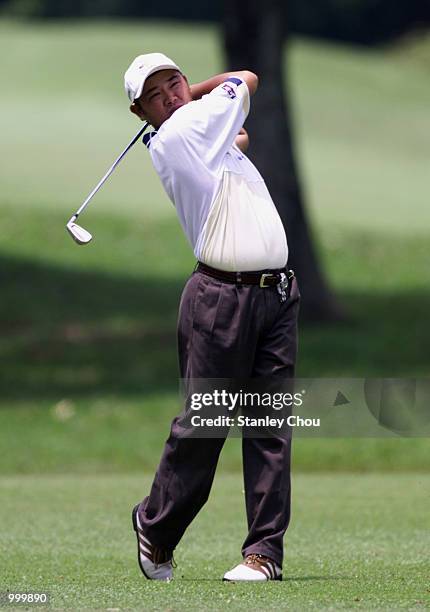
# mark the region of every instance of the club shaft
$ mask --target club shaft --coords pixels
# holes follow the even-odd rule
[[[139,139],[146,129],[150,123],[146,122],[143,126],[132,140],[122,152],[99,182],[90,193],[71,219],[76,220],[79,215],[85,208],[93,197],[113,172],[118,165],[126,154],[131,148]]]

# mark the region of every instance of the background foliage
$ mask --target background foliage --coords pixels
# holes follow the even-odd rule
[[[422,0],[358,0],[290,0],[288,7],[288,26],[292,32],[315,37],[366,44],[373,44],[392,39],[412,28],[421,27],[430,24],[430,6]],[[177,2],[173,0],[142,2],[138,0],[0,0],[0,10],[6,15],[43,18],[88,17],[129,17],[207,21],[218,21],[222,19],[223,9],[223,1],[203,3],[198,0],[184,0]]]

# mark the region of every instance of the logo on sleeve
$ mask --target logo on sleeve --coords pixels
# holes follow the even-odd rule
[[[235,92],[232,86],[226,82],[222,85],[222,87],[227,93],[230,98],[233,99],[237,97]]]

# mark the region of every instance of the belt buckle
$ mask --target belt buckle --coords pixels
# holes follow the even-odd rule
[[[266,288],[270,286],[265,284],[265,279],[269,277],[273,277],[273,274],[269,273],[263,273],[260,278],[260,282],[259,284],[260,288]]]

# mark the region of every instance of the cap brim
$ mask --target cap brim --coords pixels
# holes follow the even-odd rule
[[[180,73],[180,68],[174,64],[162,64],[152,68],[143,78],[136,92],[134,97],[133,102],[138,99],[141,95],[146,81],[151,75],[158,71],[167,69],[178,70]]]

